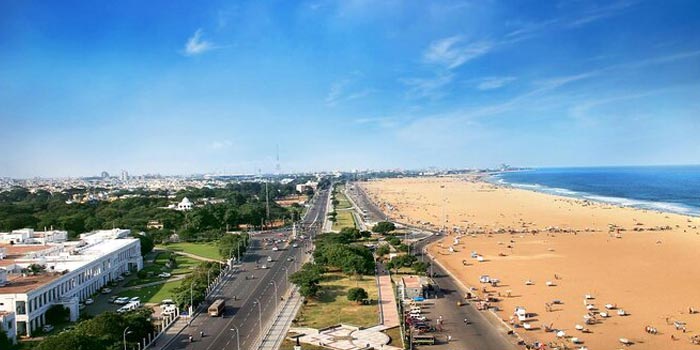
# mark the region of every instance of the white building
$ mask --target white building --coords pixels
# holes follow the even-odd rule
[[[175,209],[182,211],[191,210],[193,206],[192,202],[186,197],[184,197],[181,202],[177,204],[177,208]]]
[[[0,244],[36,244],[59,243],[67,240],[67,232],[56,230],[35,232],[33,229],[25,228],[26,229],[15,230],[8,232],[0,232]],[[0,259],[2,259],[1,255]]]
[[[0,313],[14,313],[14,325],[10,331],[11,335],[31,336],[32,332],[46,324],[45,313],[51,305],[62,305],[70,310],[70,319],[75,322],[79,315],[79,302],[85,300],[125,272],[140,270],[143,266],[140,249],[140,241],[136,238],[124,238],[131,231],[117,229],[99,231],[83,234],[80,241],[41,244],[0,244],[0,248],[5,248],[5,258],[0,261]],[[35,274],[27,270],[30,265],[40,265],[45,269]]]
[[[16,343],[16,335],[14,330],[15,326],[15,316],[14,312],[0,311],[0,332],[4,331],[7,335],[11,343]]]

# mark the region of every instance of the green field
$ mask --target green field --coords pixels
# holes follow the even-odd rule
[[[163,245],[159,245],[157,248],[161,249],[170,250],[178,252],[182,252],[191,254],[199,256],[204,258],[216,260],[220,260],[222,259],[219,253],[217,242],[194,243],[190,242],[181,242],[179,243],[171,243]]]
[[[146,287],[138,289],[128,290],[120,292],[117,296],[124,297],[132,297],[136,296],[140,297],[142,303],[160,303],[164,299],[173,299],[173,290],[181,285],[182,281],[174,281],[152,286]]]
[[[168,272],[175,276],[190,273],[197,266],[201,263],[201,261],[188,257],[179,255],[175,255],[176,265],[174,269],[168,269],[165,265],[168,259],[169,252],[165,251],[158,251],[153,263],[151,264],[145,264],[143,269],[146,273],[151,272],[154,276],[143,278],[136,277],[127,281],[124,286],[134,286],[163,280],[163,278],[156,276],[162,272]]]
[[[338,206],[337,204],[336,209],[347,209],[352,208],[352,204],[349,201],[344,193],[344,186],[339,186],[336,188],[335,197],[338,202]]]
[[[368,327],[378,324],[378,308],[376,303],[378,296],[375,276],[366,276],[358,281],[341,273],[326,273],[321,284],[321,292],[317,298],[309,299],[308,303],[302,307],[297,316],[299,326],[303,326],[315,328],[322,328],[341,323],[361,327]],[[363,287],[368,293],[369,297],[374,302],[370,305],[361,305],[353,301],[347,300],[347,290],[354,287]]]
[[[342,228],[347,227],[355,228],[356,227],[354,218],[352,214],[352,211],[348,210],[344,210],[340,211],[337,211],[336,221],[333,224],[333,230],[340,231]]]
[[[389,344],[390,345],[397,347],[403,348],[403,342],[401,338],[401,335],[399,327],[395,327],[384,331],[383,332],[389,336],[391,340]]]

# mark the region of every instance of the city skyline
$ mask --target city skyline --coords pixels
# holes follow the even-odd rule
[[[129,2],[110,3],[26,1],[0,4],[0,149],[0,178],[95,176],[105,170],[116,177],[123,169],[131,174],[276,173],[278,146],[281,172],[366,169],[469,168],[497,167],[501,162],[525,167],[688,164],[698,164],[700,117],[700,3],[688,1],[546,2],[377,2],[357,1],[331,1],[211,3]]]

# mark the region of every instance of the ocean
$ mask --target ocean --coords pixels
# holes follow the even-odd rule
[[[543,168],[524,171],[501,173],[492,176],[490,180],[497,183],[510,185],[519,188],[558,195],[590,200],[625,206],[696,216],[700,216],[700,165],[696,166],[650,166],[567,168]]]

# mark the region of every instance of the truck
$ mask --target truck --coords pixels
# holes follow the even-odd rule
[[[208,310],[208,314],[213,317],[217,317],[221,315],[225,307],[225,301],[222,299],[217,299],[209,306]]]

